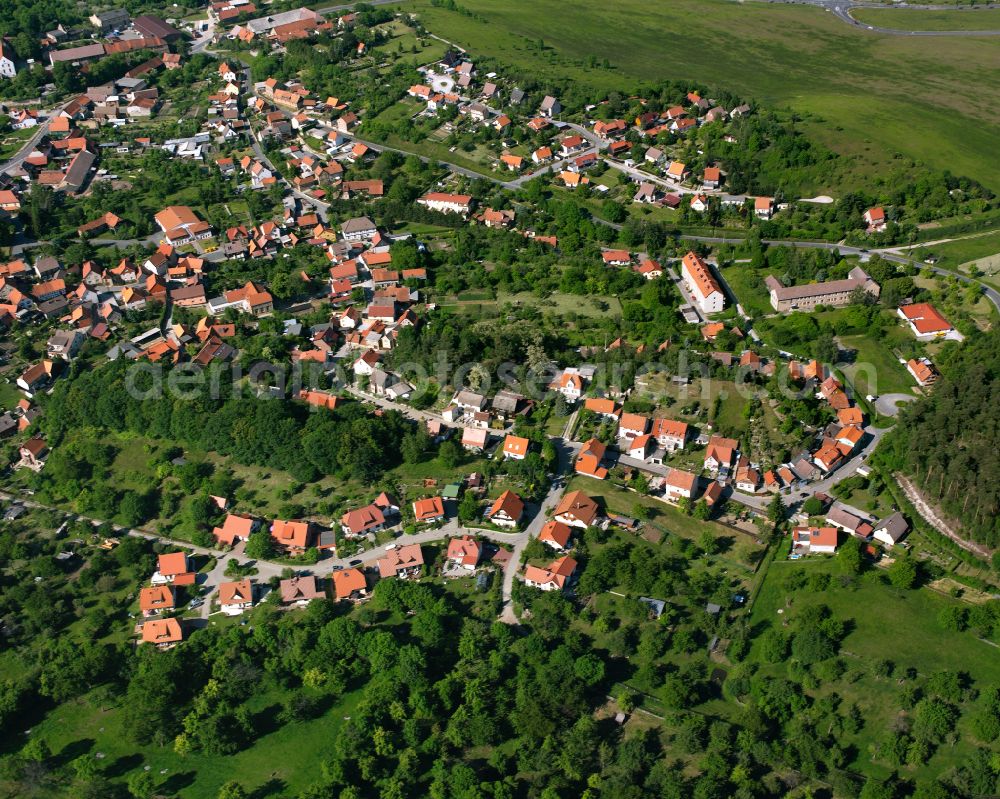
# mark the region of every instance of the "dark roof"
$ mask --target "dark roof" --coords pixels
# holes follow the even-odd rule
[[[169,25],[161,19],[152,15],[144,14],[136,18],[133,22],[133,27],[142,34],[149,37],[158,37],[165,40],[181,37],[183,34],[178,30]]]

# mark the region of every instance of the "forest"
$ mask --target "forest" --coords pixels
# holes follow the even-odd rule
[[[994,329],[957,348],[949,349],[936,362],[943,375],[931,393],[906,407],[892,433],[887,435],[877,454],[887,470],[900,471],[910,476],[928,499],[957,521],[968,537],[993,549],[1000,547],[1000,457],[995,444],[1000,436],[1000,420],[997,413],[997,397],[1000,390],[1000,330]]]

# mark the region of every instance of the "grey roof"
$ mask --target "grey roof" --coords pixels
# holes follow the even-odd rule
[[[376,229],[376,226],[372,220],[366,216],[355,218],[350,219],[343,223],[342,230],[345,233],[353,233]]]
[[[894,543],[899,541],[909,530],[909,526],[905,518],[900,512],[896,512],[885,519],[877,523],[874,530],[884,532]]]
[[[79,190],[83,186],[87,179],[90,170],[94,164],[96,156],[88,150],[84,149],[79,152],[73,159],[67,171],[63,182],[65,187],[74,191]]]
[[[480,408],[480,410],[484,408],[486,404],[486,399],[483,395],[467,390],[461,390],[456,395],[454,400],[456,404],[463,406]]]
[[[519,88],[514,88],[511,92],[511,96],[510,100],[512,104],[519,104],[523,100],[525,95],[524,91]]]
[[[502,389],[495,394],[492,403],[492,407],[496,410],[511,413],[516,412],[517,406],[522,397],[515,393],[506,389]]]
[[[0,435],[6,434],[17,428],[18,421],[8,412],[0,416]]]
[[[855,267],[849,274],[849,278],[827,282],[783,287],[773,276],[769,276],[764,280],[768,289],[774,292],[778,300],[791,300],[815,297],[843,293],[848,293],[859,287],[868,288],[872,283],[871,278],[859,267]]]
[[[857,528],[864,520],[842,507],[837,506],[830,509],[827,513],[826,520],[831,523],[844,528],[852,532],[856,530]]]

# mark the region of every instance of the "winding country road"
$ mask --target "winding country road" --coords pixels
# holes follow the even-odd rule
[[[896,4],[892,5],[868,2],[854,2],[850,0],[758,0],[763,3],[809,5],[826,10],[845,23],[859,30],[890,36],[921,37],[971,37],[1000,36],[1000,30],[910,30],[884,27],[865,23],[853,18],[852,11],[862,9],[970,12],[982,9],[994,9],[1000,7],[996,4],[977,6],[915,5]]]

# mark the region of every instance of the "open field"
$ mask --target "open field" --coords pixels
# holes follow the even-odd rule
[[[844,767],[885,779],[890,770],[883,761],[872,762],[868,746],[889,729],[900,709],[900,686],[895,678],[874,678],[868,668],[876,659],[889,658],[898,676],[908,667],[916,668],[919,681],[934,673],[947,670],[969,673],[973,686],[981,690],[1000,681],[1000,659],[988,643],[978,640],[972,631],[956,632],[946,630],[938,620],[943,609],[960,603],[926,589],[898,591],[867,577],[859,579],[853,586],[841,587],[833,560],[817,558],[793,563],[779,560],[773,562],[751,612],[751,624],[756,632],[782,627],[782,620],[801,613],[805,606],[823,604],[830,608],[834,618],[851,621],[841,645],[841,657],[848,670],[840,680],[820,680],[816,695],[839,695],[845,708],[856,702],[863,708],[865,724],[857,734],[843,736],[843,745],[854,747],[854,760]],[[958,728],[962,736],[958,744],[941,746],[921,767],[903,767],[901,777],[925,779],[940,776],[970,755],[972,748],[971,717],[975,711],[964,702]],[[825,591],[811,591],[808,587],[790,588],[785,581],[797,570],[805,570],[807,574],[828,573],[834,577]],[[762,664],[767,673],[784,674],[787,664]],[[761,660],[759,634],[750,655],[752,660]]]
[[[867,25],[904,30],[935,31],[961,30],[970,31],[1000,30],[1000,10],[982,8],[969,11],[936,11],[894,8],[890,9],[871,9],[863,8],[850,12],[854,18]]]
[[[897,153],[958,174],[973,175],[992,188],[1000,188],[1000,163],[994,158],[1000,95],[1000,65],[993,40],[972,38],[935,39],[931,48],[925,39],[888,36],[852,29],[820,9],[791,5],[739,4],[718,0],[675,0],[667,5],[621,0],[611,6],[598,0],[580,0],[569,17],[554,0],[478,0],[472,16],[432,6],[428,0],[403,3],[403,8],[417,12],[428,29],[479,54],[499,60],[542,80],[563,78],[598,90],[622,90],[631,82],[686,79],[744,93],[769,106],[790,110],[801,116],[803,129],[850,160],[807,188],[839,195],[891,164]],[[684,31],[667,43],[663,35],[667,32]],[[599,66],[606,58],[613,68]]]
[[[837,338],[842,348],[857,351],[855,362],[841,368],[853,384],[858,395],[894,393],[912,393],[915,382],[892,352],[893,343],[905,335],[901,328],[888,330],[883,338],[877,340],[866,334],[841,336]]]

